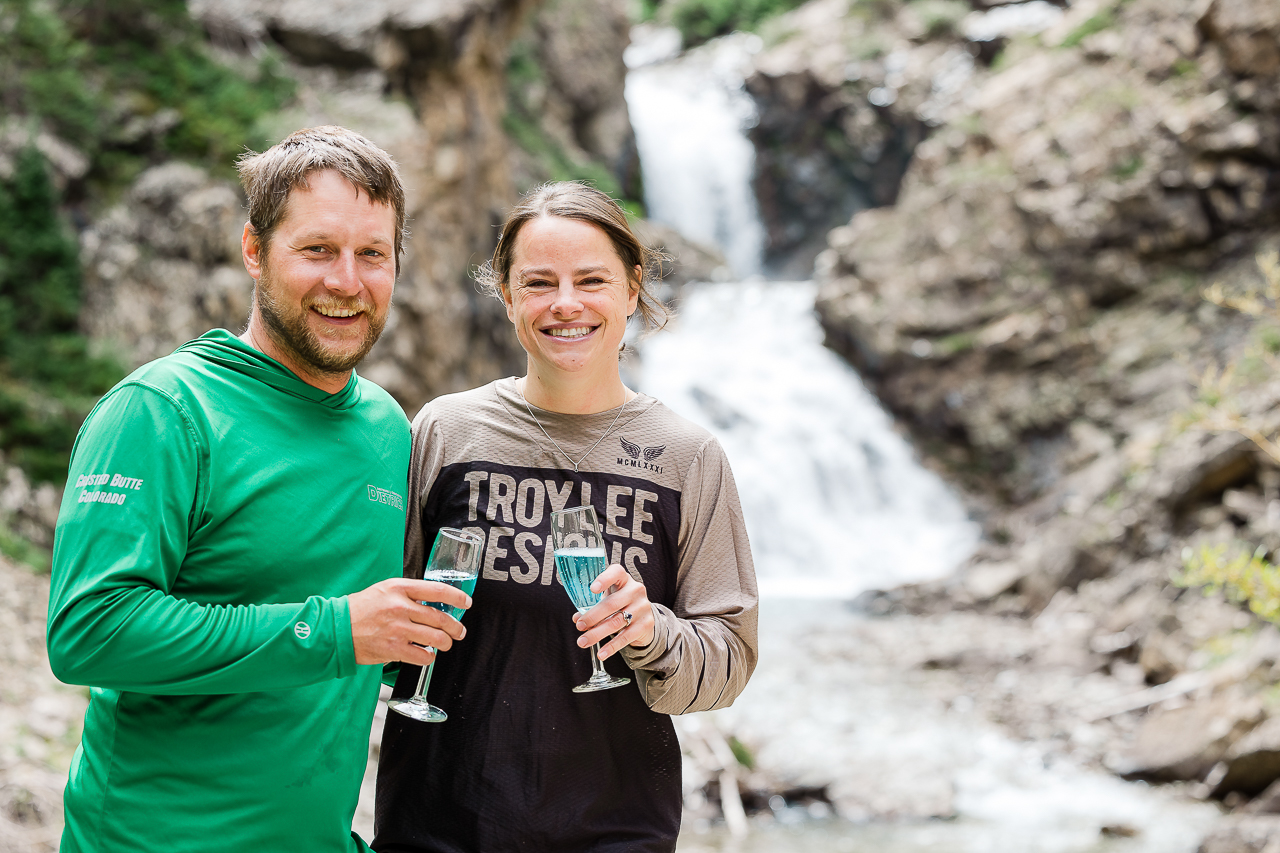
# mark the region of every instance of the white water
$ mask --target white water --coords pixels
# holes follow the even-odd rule
[[[850,367],[822,345],[821,331],[813,315],[814,284],[755,281],[701,285],[687,293],[673,329],[644,343],[640,382],[646,391],[715,433],[729,455],[744,507],[762,595],[849,599],[861,591],[938,577],[955,569],[973,550],[979,530],[938,477],[920,467],[907,444]]]
[[[852,370],[824,347],[813,313],[814,284],[770,282],[754,277],[741,282],[688,286],[675,324],[643,343],[633,382],[717,435],[730,457],[746,516],[762,592],[760,662],[752,681],[732,708],[714,712],[718,725],[754,746],[758,761],[776,776],[836,790],[867,783],[912,799],[940,787],[950,792],[956,820],[868,824],[806,819],[790,808],[746,839],[729,839],[721,830],[681,835],[680,853],[820,851],[991,853],[1192,853],[1214,815],[1213,807],[1180,802],[1173,792],[1124,783],[1109,775],[1050,760],[1047,745],[1014,742],[990,721],[939,702],[929,675],[863,664],[856,645],[857,616],[837,603],[862,591],[947,575],[972,552],[979,533],[947,486],[917,463],[910,448]],[[736,36],[670,62],[670,36],[659,33],[629,50],[628,101],[646,180],[646,203],[652,217],[722,249],[739,275],[758,271],[762,233],[750,189],[752,151],[742,133],[752,114],[740,88],[745,59],[759,43]],[[1101,839],[1099,827],[1119,823],[1139,831],[1133,839]]]
[[[672,61],[654,63],[679,45],[679,34],[670,29],[652,32],[646,41],[634,43],[625,56],[631,69],[626,80],[626,97],[644,173],[645,201],[650,218],[669,225],[694,242],[720,248],[733,271],[741,277],[755,273],[761,268],[764,234],[749,181],[755,152],[742,130],[756,116],[753,101],[741,88],[749,54],[759,49],[759,37],[738,34],[722,39]]]

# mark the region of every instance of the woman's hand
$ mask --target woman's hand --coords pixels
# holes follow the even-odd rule
[[[609,567],[590,585],[593,592],[612,591],[586,613],[574,615],[575,626],[584,633],[577,642],[580,647],[587,648],[611,635],[613,639],[601,647],[599,658],[605,660],[628,645],[643,648],[652,642],[655,629],[653,611],[644,585],[635,579],[621,566],[616,564]]]

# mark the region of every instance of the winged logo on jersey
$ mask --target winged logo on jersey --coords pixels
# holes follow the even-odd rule
[[[624,450],[631,459],[638,460],[642,454],[646,461],[652,461],[662,455],[665,450],[665,445],[645,448],[620,436],[619,439]]]

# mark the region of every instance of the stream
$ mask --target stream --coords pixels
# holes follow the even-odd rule
[[[758,766],[797,789],[822,790],[844,817],[821,799],[794,803],[774,796],[769,811],[751,817],[746,837],[733,837],[720,822],[687,819],[679,851],[946,853],[1193,853],[1218,811],[1171,788],[1152,788],[1077,765],[1050,744],[1015,740],[977,711],[949,674],[920,667],[909,652],[924,631],[950,630],[963,642],[964,623],[941,626],[921,618],[872,619],[847,605],[861,591],[944,577],[971,555],[980,534],[959,500],[939,478],[925,470],[851,367],[825,348],[813,310],[813,282],[775,282],[760,277],[763,235],[751,190],[752,149],[744,134],[753,112],[741,83],[759,39],[732,35],[682,55],[671,30],[637,29],[628,53],[627,98],[646,180],[646,204],[651,217],[723,252],[739,281],[689,285],[681,292],[678,318],[666,330],[640,342],[639,357],[626,364],[627,380],[713,432],[726,448],[741,495],[761,589],[761,657],[752,681],[733,707],[703,715],[750,747]]]

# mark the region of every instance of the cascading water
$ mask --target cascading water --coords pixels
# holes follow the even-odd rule
[[[713,431],[729,452],[744,505],[763,594],[847,599],[868,588],[884,588],[946,575],[972,552],[978,533],[959,502],[934,475],[924,470],[852,369],[824,347],[813,312],[814,284],[767,282],[757,277],[743,281],[690,287],[683,296],[679,321],[667,332],[643,343],[639,380],[646,391]],[[754,150],[742,131],[753,117],[753,103],[742,89],[743,73],[760,40],[744,33],[726,37],[672,61],[649,61],[670,52],[670,30],[652,34],[632,47],[626,93],[646,180],[646,203],[651,217],[694,240],[720,249],[741,277],[759,271],[763,233],[751,187]]]
[[[957,820],[863,825],[804,817],[794,809],[780,809],[776,826],[745,841],[711,833],[681,836],[680,853],[718,850],[820,853],[826,851],[1021,853],[1191,853],[1214,809],[1177,803],[1170,796],[1057,760],[1042,745],[1016,743],[979,715],[938,701],[926,682],[897,668],[862,664],[857,655],[858,616],[841,604],[861,591],[946,576],[973,551],[979,533],[954,495],[920,464],[853,371],[825,348],[813,311],[813,282],[769,282],[758,277],[763,236],[750,186],[753,152],[742,131],[753,115],[741,81],[759,39],[734,35],[681,55],[674,31],[646,30],[628,52],[627,98],[645,176],[649,216],[723,252],[740,281],[686,286],[679,316],[669,329],[643,342],[629,380],[717,435],[729,454],[743,503],[762,592],[760,662],[752,682],[732,708],[714,712],[719,725],[756,745],[758,762],[813,787],[849,788],[851,772],[872,788],[905,792],[906,802],[945,791]],[[1098,827],[1115,823],[1140,829],[1135,839],[1100,840]]]

